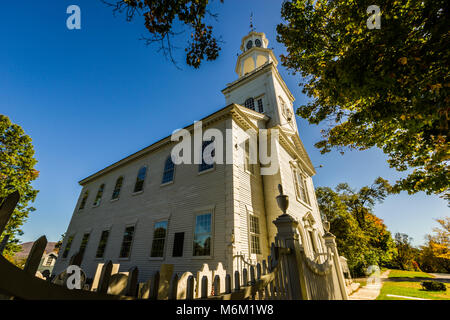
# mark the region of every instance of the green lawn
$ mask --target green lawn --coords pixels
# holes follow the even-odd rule
[[[388,294],[398,295],[412,297],[436,300],[450,300],[450,284],[446,283],[447,291],[424,291],[420,284],[424,279],[422,278],[432,278],[432,276],[426,273],[418,272],[395,270],[391,270],[389,274],[389,278],[384,281],[380,294],[377,298],[377,300],[410,300],[394,297],[387,297]]]

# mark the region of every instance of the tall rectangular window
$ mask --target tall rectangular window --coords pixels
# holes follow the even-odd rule
[[[306,178],[298,169],[294,169],[294,173],[296,185],[297,196],[304,202],[308,204],[310,204],[308,193]]]
[[[108,230],[104,230],[101,235],[99,243],[96,254],[96,258],[103,258],[105,250],[109,236],[110,231]]]
[[[111,198],[112,200],[120,198],[119,197],[120,193],[123,182],[123,178],[121,175],[116,181],[116,182],[113,193]]]
[[[175,166],[172,160],[172,159],[170,154],[166,160],[164,167],[162,182],[162,184],[167,183],[173,181],[174,175]]]
[[[210,144],[214,142],[212,141],[203,141],[202,148],[202,152],[201,159],[202,157],[202,162],[199,166],[199,172],[201,172],[210,169],[214,167],[214,163],[210,163],[210,164],[205,162],[204,155],[205,148]],[[212,150],[211,155],[213,157],[215,157],[215,150]]]
[[[80,210],[84,209],[89,193],[89,192],[90,191],[86,190],[83,196],[80,206],[79,205],[79,210]]]
[[[260,238],[259,240],[260,235],[259,220],[259,218],[254,215],[250,214],[249,217],[250,245],[251,253],[256,254],[261,254],[260,243]]]
[[[183,256],[184,238],[184,232],[177,232],[179,233],[175,233],[174,240],[173,251],[172,256],[175,257],[179,257]]]
[[[139,169],[134,189],[134,192],[139,192],[143,190],[146,176],[147,168],[148,167],[144,166]]]
[[[99,188],[93,205],[96,206],[98,206],[100,204],[101,200],[105,185],[103,183]]]
[[[66,244],[65,248],[63,252],[63,258],[66,258],[67,257],[70,250],[71,246],[74,236],[75,235],[73,235],[69,237]]]
[[[167,231],[167,227],[168,223],[167,221],[161,221],[156,223],[155,223],[154,227],[153,242],[152,241],[151,257],[163,257],[164,255],[164,248]]]
[[[135,228],[134,226],[130,226],[125,228],[123,239],[122,243],[119,257],[122,258],[128,258],[130,254],[134,233]]]
[[[80,245],[79,252],[83,258],[84,254],[84,253],[88,243],[90,235],[89,233],[85,233],[83,236],[82,240]]]
[[[212,213],[198,215],[196,216],[194,236],[193,253],[194,256],[207,256],[211,255],[211,240],[212,236],[211,229],[211,225]]]

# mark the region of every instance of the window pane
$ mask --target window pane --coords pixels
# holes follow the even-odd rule
[[[104,188],[105,185],[103,183],[99,188],[94,202],[94,206],[95,206],[99,205],[101,200]]]
[[[70,250],[71,246],[74,236],[70,236],[67,241],[66,246],[63,253],[63,258],[66,258]]]
[[[254,101],[254,99],[252,98],[250,98],[246,100],[245,103],[245,107],[251,109],[251,110],[255,110]]]
[[[102,258],[104,255],[104,253],[108,239],[109,235],[109,230],[106,230],[102,232],[96,255],[97,258]]]
[[[211,214],[204,214],[196,216],[196,223],[195,228],[194,239],[193,256],[207,256],[211,254]]]
[[[262,253],[261,252],[260,250],[259,235],[260,230],[259,225],[259,218],[256,216],[251,214],[249,217],[249,221],[250,241],[250,247],[251,253],[258,254]]]
[[[172,181],[173,181],[174,171],[174,164],[172,161],[171,156],[169,156],[166,161],[165,164],[162,181],[162,183],[166,183]]]
[[[146,175],[147,168],[144,166],[145,167],[141,167],[138,173],[135,185],[134,192],[138,192],[143,190],[144,183]]]
[[[168,222],[166,221],[163,221],[155,223],[154,230],[154,234],[151,252],[151,257],[163,257],[164,253],[164,249],[165,239],[167,231],[167,226]]]
[[[89,192],[87,191],[86,191],[83,196],[79,209],[80,210],[82,210],[85,206],[88,196]]]
[[[199,172],[210,169],[214,167],[214,163],[208,164],[204,161],[204,152],[205,148],[210,144],[214,142],[212,141],[203,141],[202,148],[202,153],[201,158],[202,156],[202,162],[199,166]],[[211,153],[212,157],[216,156],[215,155],[215,151],[214,149]]]
[[[124,233],[123,240],[120,253],[120,257],[123,258],[129,257],[130,252],[131,250],[131,246],[133,238],[134,232],[134,226],[132,226],[126,228]]]
[[[83,257],[90,235],[91,234],[87,233],[83,235],[82,241],[80,247],[79,252],[81,255],[81,257]]]
[[[116,182],[116,184],[112,195],[112,199],[117,199],[119,197],[123,181],[123,177],[119,177]]]
[[[262,113],[264,112],[262,99],[259,99],[257,100],[258,112]]]
[[[259,234],[259,220],[256,216],[252,215],[250,215],[250,232],[252,233]]]

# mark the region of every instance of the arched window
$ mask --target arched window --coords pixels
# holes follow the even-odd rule
[[[204,155],[205,149],[209,144],[214,143],[213,140],[209,140],[211,141],[203,141],[202,146],[202,162],[203,163],[199,164],[199,172],[214,168],[214,163],[206,163]],[[215,148],[213,144],[214,149],[210,152],[210,155],[213,159],[215,156]]]
[[[123,181],[123,177],[121,175],[116,181],[115,187],[112,195],[112,199],[118,199],[118,198],[120,194],[121,189]]]
[[[245,107],[251,109],[251,110],[255,110],[254,99],[252,98],[248,98],[245,102]]]
[[[144,183],[146,176],[147,167],[145,166],[144,166],[139,169],[135,185],[134,190],[134,192],[138,192],[143,190]]]
[[[99,188],[93,205],[96,206],[98,206],[100,204],[101,200],[105,185],[103,183]]]
[[[164,171],[163,173],[162,184],[167,183],[173,181],[175,167],[171,157],[171,155],[169,155],[165,162]]]
[[[86,190],[83,196],[79,209],[80,210],[84,209],[89,193],[89,192],[90,191]]]

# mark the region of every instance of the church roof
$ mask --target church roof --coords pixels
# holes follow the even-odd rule
[[[235,116],[242,122],[246,123],[248,128],[255,128],[254,124],[244,118],[249,117],[247,116],[260,120],[269,120],[269,118],[265,115],[236,104],[231,104],[201,119],[205,127],[211,123],[230,116]],[[154,151],[170,143],[174,143],[171,140],[171,135],[164,138],[114,163],[95,173],[79,181],[79,185],[84,185],[88,182],[111,171]],[[190,131],[194,130],[194,123],[183,128]]]

